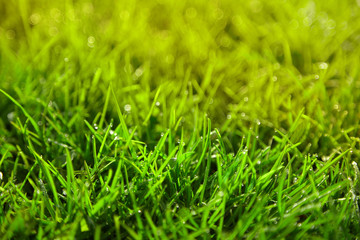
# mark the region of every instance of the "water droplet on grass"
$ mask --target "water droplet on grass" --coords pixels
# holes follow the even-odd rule
[[[15,116],[15,113],[13,112],[9,112],[11,113],[7,114],[7,117],[9,121],[13,121]]]
[[[339,104],[335,104],[333,107],[334,110],[336,110],[340,111],[340,107]]]
[[[41,15],[37,13],[35,13],[31,15],[29,19],[30,24],[33,25],[37,25],[41,20]]]
[[[131,105],[130,104],[126,104],[124,107],[124,109],[126,112],[130,112],[131,110]]]
[[[326,62],[323,62],[319,63],[319,69],[320,69],[324,70],[328,68],[328,64]]]
[[[95,43],[95,38],[93,36],[89,36],[88,39],[88,43],[91,44]]]
[[[143,69],[141,68],[137,68],[135,71],[135,75],[138,77],[140,77],[143,73]]]

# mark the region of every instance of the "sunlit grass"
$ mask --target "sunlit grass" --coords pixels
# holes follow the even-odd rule
[[[359,68],[360,14],[357,1],[203,1],[75,1],[0,2],[0,102],[0,239],[41,238],[114,239],[130,238],[139,239],[238,239],[242,238],[271,239],[351,239],[360,234],[358,196],[359,192],[360,94]]]

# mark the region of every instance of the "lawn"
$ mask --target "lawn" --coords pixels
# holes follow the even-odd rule
[[[360,235],[360,172],[358,166],[360,159],[360,1],[258,0],[243,1],[229,0],[118,0],[76,0],[51,1],[41,0],[0,0],[0,239],[267,239],[358,239]]]

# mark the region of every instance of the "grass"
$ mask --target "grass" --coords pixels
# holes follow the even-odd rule
[[[360,43],[360,7],[357,1],[286,1],[282,0],[266,1],[176,1],[170,0],[148,1],[135,0],[119,1],[21,1],[0,1],[0,116],[0,239],[257,239],[357,239],[360,234],[359,183],[360,105]]]

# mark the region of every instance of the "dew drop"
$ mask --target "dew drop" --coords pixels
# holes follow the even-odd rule
[[[7,114],[7,117],[9,121],[13,121],[15,117],[15,113],[13,112],[9,112],[11,113]]]
[[[124,107],[124,109],[126,112],[130,112],[131,110],[131,105],[130,104],[126,104]]]
[[[93,48],[94,47],[95,39],[93,36],[89,36],[87,40],[87,43],[88,47]]]
[[[88,42],[89,44],[93,44],[95,42],[95,38],[93,36],[89,36],[88,38]]]
[[[143,73],[143,69],[141,68],[137,68],[135,71],[135,75],[138,77],[140,77]]]
[[[328,68],[328,64],[326,62],[323,62],[319,63],[319,69],[320,69],[324,70]]]
[[[29,19],[31,25],[37,25],[41,20],[41,15],[37,13],[35,13],[31,15]]]

